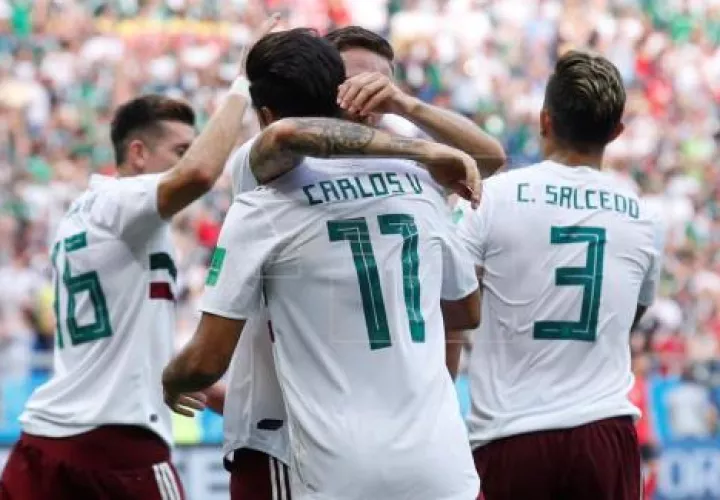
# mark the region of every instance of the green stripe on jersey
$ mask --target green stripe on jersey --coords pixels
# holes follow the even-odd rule
[[[86,232],[82,232],[69,237],[64,240],[64,246],[66,252],[71,252],[87,247],[87,236]]]
[[[177,274],[177,270],[173,260],[171,256],[163,251],[158,253],[154,253],[150,255],[150,270],[160,270],[164,269],[167,270],[173,279],[176,280]]]
[[[213,253],[212,257],[206,282],[206,286],[215,286],[217,283],[225,258],[226,254],[226,249],[220,247],[216,247]]]

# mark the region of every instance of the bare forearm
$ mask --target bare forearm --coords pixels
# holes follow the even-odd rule
[[[158,207],[162,216],[167,218],[178,212],[209,191],[223,172],[226,161],[233,149],[243,129],[242,118],[248,102],[244,97],[231,93],[224,101],[220,108],[215,112],[207,125],[175,167],[167,174],[160,187],[158,198]]]
[[[176,372],[172,372],[168,377],[166,384],[169,390],[175,393],[188,393],[202,391],[217,381],[217,377],[208,374],[185,372],[180,371]]]
[[[299,164],[305,156],[324,158],[349,157],[383,157],[408,158],[423,162],[431,152],[426,141],[399,137],[359,124],[337,119],[323,118],[293,118],[279,121],[266,129],[253,146],[250,157],[251,168],[258,182],[267,182],[287,172]]]
[[[408,96],[401,108],[401,116],[410,121],[423,130],[435,140],[463,151],[473,157],[477,162],[479,171],[483,177],[487,177],[495,173],[506,161],[505,153],[499,141],[483,131],[476,123],[452,111],[428,104],[416,98]]]
[[[176,393],[188,393],[206,390],[220,379],[223,374],[210,370],[206,370],[201,367],[199,362],[195,360],[196,356],[188,350],[184,350],[167,366],[163,373],[163,385],[168,391]]]

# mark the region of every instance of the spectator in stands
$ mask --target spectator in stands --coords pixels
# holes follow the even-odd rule
[[[717,432],[718,412],[713,404],[708,387],[702,384],[697,380],[692,367],[687,367],[683,372],[679,385],[670,392],[667,397],[667,404],[670,416],[672,434],[675,439],[694,438],[702,439],[711,437]]]
[[[671,381],[694,363],[708,372],[702,384],[686,380],[667,400],[681,434],[711,434],[706,417],[685,424],[684,401],[704,409],[720,404],[720,389],[711,394],[697,385],[720,388],[720,114],[720,4],[715,0],[332,0],[146,0],[0,0],[0,309],[0,383],[15,375],[29,374],[34,332],[20,306],[40,302],[49,282],[47,242],[68,202],[84,187],[89,172],[112,172],[108,112],[131,96],[153,90],[189,100],[203,125],[235,74],[241,50],[251,35],[248,26],[265,17],[266,8],[288,12],[287,26],[309,25],[324,31],[335,25],[360,24],[388,36],[396,50],[396,77],[403,90],[424,99],[460,111],[503,142],[512,169],[539,159],[535,118],[542,103],[543,85],[559,52],[571,46],[588,46],[605,54],[620,67],[628,89],[625,132],[607,151],[607,169],[641,192],[647,204],[659,212],[668,225],[666,256],[660,296],[645,318],[640,346],[648,362],[647,386]],[[196,307],[211,246],[229,201],[228,181],[221,181],[213,192],[176,219],[173,232],[178,251],[178,345],[195,329]],[[247,115],[247,137],[254,132],[254,117]],[[647,410],[663,407],[660,397]]]

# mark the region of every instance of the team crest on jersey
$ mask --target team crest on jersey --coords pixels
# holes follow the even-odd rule
[[[206,281],[206,286],[216,286],[225,259],[226,253],[226,249],[220,247],[216,247],[214,251],[212,256]]]

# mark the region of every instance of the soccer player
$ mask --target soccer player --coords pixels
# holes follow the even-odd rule
[[[453,236],[442,195],[425,171],[412,162],[393,160],[305,160],[305,156],[359,155],[417,157],[436,172],[460,166],[463,172],[477,172],[474,160],[457,150],[429,142],[396,138],[364,126],[326,118],[284,118],[300,100],[292,93],[313,75],[322,74],[323,92],[316,94],[316,112],[331,116],[339,114],[335,90],[345,77],[341,60],[326,42],[306,35],[302,43],[290,32],[283,47],[280,34],[259,42],[248,57],[248,77],[254,82],[253,72],[271,88],[284,85],[284,92],[263,92],[251,85],[252,99],[265,128],[250,149],[249,163],[260,182],[268,181],[295,165],[298,169],[267,187],[237,197],[226,220],[209,274],[201,321],[193,339],[162,376],[170,405],[177,394],[213,383],[225,371],[247,318],[253,318],[262,306],[263,289],[269,304],[279,377],[288,407],[292,432],[292,497],[299,498],[475,498],[478,488],[452,383],[443,362],[443,329],[440,300],[444,297],[458,328],[476,325],[478,308],[474,272],[461,264],[464,259]]]
[[[89,189],[74,201],[61,221],[53,242],[51,259],[55,272],[56,345],[53,377],[33,393],[21,418],[23,432],[7,463],[0,484],[0,498],[29,500],[112,499],[180,500],[184,495],[176,472],[169,461],[172,442],[171,413],[162,402],[161,371],[174,352],[176,270],[168,220],[210,189],[218,178],[241,130],[241,117],[246,107],[246,83],[239,78],[201,135],[195,140],[193,109],[182,102],[154,95],[141,96],[117,108],[111,128],[119,178],[92,176]],[[199,400],[181,396],[180,405],[198,407]]]
[[[227,467],[231,474],[231,495],[234,500],[270,500],[284,495],[289,478],[287,468],[290,458],[288,429],[284,403],[275,372],[266,311],[262,311],[246,323],[227,377],[229,389],[226,398],[216,387],[213,408],[224,414],[225,443],[223,449]],[[378,75],[386,77],[375,92],[385,91],[382,99],[376,99],[377,106],[368,113],[369,123],[378,124],[383,115],[380,111],[397,111],[441,142],[455,146],[474,156],[483,173],[490,174],[504,163],[504,154],[500,144],[460,115],[424,103],[401,92],[392,82],[394,52],[390,44],[377,34],[357,26],[349,26],[331,32],[324,37],[339,50],[344,63],[347,78],[368,74],[376,80]],[[233,193],[238,194],[255,189],[257,182],[249,166],[249,153],[254,140],[250,140],[233,154],[228,162],[232,178]],[[314,116],[318,114],[316,100],[307,95],[310,91],[308,79],[300,78],[287,92],[306,96],[295,98],[295,114],[299,116]],[[450,342],[446,353],[450,370],[454,373],[461,346],[460,342]],[[251,73],[253,88],[262,90],[265,82]],[[360,101],[365,95],[357,95]]]
[[[393,115],[401,117],[438,142],[455,147],[469,154],[476,160],[478,169],[484,178],[493,175],[507,162],[502,145],[473,122],[460,114],[425,102],[402,91],[393,81],[394,67],[394,51],[388,41],[373,32],[358,26],[348,26],[328,33],[325,38],[332,42],[342,55],[348,79],[341,85],[338,97],[342,108],[352,116],[369,124],[377,126],[388,126],[388,119]],[[464,332],[447,331],[446,362],[452,376],[456,376],[464,340]]]
[[[661,264],[662,229],[633,192],[601,170],[604,148],[623,131],[622,118],[626,95],[618,70],[605,58],[574,50],[560,57],[549,80],[540,119],[545,162],[496,176],[484,182],[482,202],[477,210],[465,212],[458,229],[482,274],[482,323],[475,336],[469,367],[471,396],[470,439],[486,500],[536,499],[633,500],[640,498],[640,459],[633,419],[640,414],[627,397],[633,383],[630,361],[629,332],[653,300]]]
[[[416,97],[404,93],[393,81],[394,50],[387,40],[367,29],[357,26],[349,26],[332,31],[325,36],[341,53],[346,69],[347,79],[340,87],[338,97],[342,109],[372,125],[381,124],[386,114],[398,115],[414,125],[438,142],[455,147],[471,155],[476,160],[481,176],[486,177],[493,175],[506,161],[502,145],[494,138],[486,133],[475,123],[458,113],[427,103]]]

